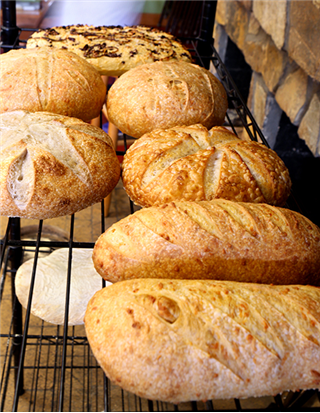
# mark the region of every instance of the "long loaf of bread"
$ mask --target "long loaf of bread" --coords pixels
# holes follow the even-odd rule
[[[93,251],[93,261],[96,269],[104,279],[113,282],[134,278],[214,279],[248,282],[283,284],[307,284],[316,285],[320,284],[320,231],[318,227],[299,213],[283,208],[276,207],[265,204],[241,203],[220,199],[212,201],[188,202],[174,202],[158,207],[144,208],[117,222],[98,238]]]
[[[135,203],[144,207],[158,205],[168,202],[178,200],[199,201],[220,198],[243,202],[260,202],[280,206],[284,205],[290,193],[291,183],[289,172],[284,163],[275,152],[261,143],[241,140],[233,133],[223,127],[213,127],[208,131],[204,126],[197,124],[191,126],[175,127],[168,129],[158,129],[144,135],[129,148],[124,158],[122,176],[125,189],[129,196]]]
[[[272,395],[288,390],[311,389],[320,388],[320,288],[308,286],[275,286],[206,280],[175,280],[139,279],[114,284],[97,292],[89,302],[85,316],[85,327],[90,346],[98,362],[108,377],[119,386],[144,398],[161,400],[175,403],[192,400],[220,399]]]

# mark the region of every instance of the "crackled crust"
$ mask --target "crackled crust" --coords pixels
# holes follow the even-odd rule
[[[101,75],[118,76],[139,65],[156,61],[183,60],[189,62],[192,60],[190,53],[175,37],[158,29],[141,26],[102,26],[78,25],[71,25],[62,27],[54,27],[44,30],[41,29],[31,35],[27,42],[27,48],[49,46],[57,48],[64,48],[69,50],[84,58],[98,70]]]
[[[93,261],[96,269],[104,279],[114,282],[135,278],[213,279],[259,283],[288,284],[303,284],[320,285],[320,231],[318,227],[299,213],[286,209],[263,204],[246,203],[217,199],[218,200],[194,202],[177,201],[157,207],[144,208],[117,222],[98,238],[93,251]]]
[[[89,302],[85,316],[86,333],[94,355],[108,377],[119,386],[144,398],[160,400],[175,403],[193,400],[240,398],[274,395],[287,390],[311,389],[320,388],[320,288],[296,285],[284,286],[275,286],[206,280],[139,279],[117,283],[98,291]]]
[[[176,200],[200,201],[221,198],[243,202],[267,203],[280,206],[284,205],[290,193],[291,182],[288,170],[283,162],[274,151],[259,143],[240,140],[237,136],[223,127],[214,127],[208,131],[203,125],[196,125],[155,130],[143,136],[132,145],[124,155],[122,177],[126,192],[136,204],[146,207],[159,205]]]
[[[120,175],[120,165],[112,144],[111,138],[101,129],[78,119],[46,112],[13,111],[0,114],[1,149],[0,154],[1,167],[0,174],[0,209],[1,215],[37,219],[44,219],[71,214],[99,202],[109,194],[118,182]]]

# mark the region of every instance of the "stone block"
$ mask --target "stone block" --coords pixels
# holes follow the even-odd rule
[[[245,40],[243,51],[246,60],[253,70],[262,74],[267,85],[270,91],[274,93],[278,86],[283,73],[289,63],[288,58],[286,53],[278,49],[271,38],[261,27],[258,22],[252,14],[250,17],[247,34]]]
[[[260,24],[253,14],[246,9],[241,2],[235,1],[223,1],[218,3],[219,12],[216,19],[217,23],[223,26],[227,34],[243,53],[246,61],[250,65],[254,71],[261,73],[264,77],[266,83],[271,92],[274,93],[279,83],[280,78],[288,63],[287,54],[277,48],[272,39],[262,28]]]
[[[250,86],[250,90],[248,100],[248,106],[252,113],[259,127],[262,129],[265,116],[265,106],[268,93],[268,90],[262,77],[259,73],[253,72]]]
[[[238,47],[242,50],[243,49],[249,20],[250,12],[246,8],[242,6],[240,2],[232,0],[228,1],[218,1],[216,16],[216,21],[220,24],[225,26],[225,29],[232,41],[236,43]]]
[[[278,132],[280,119],[281,117],[282,111],[275,99],[275,97],[268,89],[261,75],[255,72],[254,72],[252,76],[248,101],[248,107],[270,147],[273,148],[275,144],[276,138]]]
[[[303,118],[298,129],[298,133],[300,138],[304,140],[311,151],[316,157],[320,156],[320,91],[314,94],[310,102],[310,105]]]
[[[221,25],[225,25],[227,21],[227,10],[228,10],[227,6],[228,6],[227,2],[223,1],[218,1],[217,3],[215,19],[215,23],[217,23]]]
[[[290,1],[288,4],[288,12],[289,20],[288,36],[285,47],[290,57],[310,76],[320,82],[320,44],[319,40],[320,36],[320,6],[318,1]]]
[[[239,0],[239,3],[248,10],[251,11],[252,9],[253,4],[253,0]]]
[[[275,1],[265,0],[258,1],[253,1],[253,13],[266,33],[270,35],[278,49],[282,49],[285,39],[286,22],[287,6],[287,0],[279,0]]]
[[[285,78],[282,83],[277,90],[275,96],[277,101],[279,105],[285,112],[291,121],[294,125],[298,125],[301,119],[302,113],[305,106],[308,101],[308,77],[306,73],[300,68],[299,68],[293,72],[288,74]]]
[[[225,55],[227,50],[228,40],[229,38],[223,26],[219,24],[216,23],[214,27],[214,46],[220,57],[223,62],[225,61]]]

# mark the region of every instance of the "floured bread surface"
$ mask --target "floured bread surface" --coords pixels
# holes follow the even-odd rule
[[[49,28],[45,30],[41,29],[31,35],[27,42],[27,48],[32,48],[48,46],[55,48],[64,48],[73,52],[85,59],[91,64],[103,75],[114,76],[118,76],[135,67],[145,63],[150,63],[156,61],[171,61],[180,60],[191,62],[192,58],[188,50],[173,36],[155,28],[140,26],[102,26],[78,25],[69,25],[69,26]]]
[[[199,66],[190,63],[179,61],[181,62],[157,62],[140,66],[127,72],[114,82],[107,95],[107,110],[109,120],[123,132],[133,137],[138,138],[147,133],[159,128],[164,129],[176,126],[189,125],[199,123],[208,128],[223,123],[228,105],[227,96],[223,86],[217,78],[209,71]]]
[[[112,225],[96,241],[93,253],[94,266],[104,279],[113,282],[136,278],[210,279],[259,283],[288,284],[303,284],[320,285],[320,229],[303,215],[288,209],[262,204],[235,202],[222,199],[209,201],[177,201],[157,207],[143,208]]]
[[[104,103],[106,95],[106,87],[97,70],[84,59],[69,51],[45,47],[45,48],[12,50],[0,56],[1,73],[0,78],[0,112],[19,110],[25,110],[34,112],[41,111],[47,111],[88,121],[98,116]]]
[[[125,189],[132,200],[137,204],[144,207],[156,206],[176,200],[200,201],[221,198],[243,202],[267,203],[280,206],[284,205],[290,194],[291,182],[288,170],[283,162],[274,151],[259,143],[240,140],[236,135],[222,126],[214,127],[208,131],[203,125],[195,125],[156,130],[144,135],[130,146],[124,157],[122,176]]]
[[[124,389],[144,398],[176,403],[197,400],[242,398],[274,395],[289,390],[320,389],[320,288],[308,286],[275,286],[207,280],[173,280],[141,279],[116,283],[97,292],[89,302],[85,316],[85,327],[89,343],[95,357],[109,379]]]
[[[37,112],[16,111],[0,114],[0,120],[1,150],[0,155],[0,214],[6,216],[39,219],[44,219],[71,214],[99,202],[109,194],[118,182],[120,175],[120,165],[112,144],[111,138],[99,128],[88,124],[76,118],[71,118],[46,112]]]
[[[32,298],[31,313],[47,322],[59,325],[64,324],[66,300],[66,293],[68,270],[68,265],[69,249],[62,248],[55,251],[43,258],[39,258],[37,262],[35,281]],[[96,292],[102,288],[102,281],[100,276],[95,270],[92,261],[92,249],[73,249],[72,254],[72,262],[70,284],[71,284],[68,319],[68,325],[76,325],[83,324],[83,320],[87,304],[89,300]],[[22,306],[27,309],[30,286],[34,263],[33,258],[22,264],[18,270],[15,279],[15,286],[16,294]]]

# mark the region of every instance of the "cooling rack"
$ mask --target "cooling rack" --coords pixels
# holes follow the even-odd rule
[[[39,221],[31,237],[22,237],[23,229],[19,218],[10,218],[1,244],[1,269],[0,296],[1,316],[1,342],[0,411],[214,411],[254,411],[319,410],[320,402],[319,392],[312,390],[297,392],[286,392],[281,395],[251,399],[210,400],[205,402],[192,402],[175,405],[158,401],[145,400],[123,390],[109,381],[103,373],[92,354],[82,326],[68,326],[68,317],[70,294],[71,270],[73,250],[77,248],[93,248],[94,242],[78,242],[74,236],[78,213],[68,216],[68,227],[64,234],[54,238],[45,236],[44,221]],[[57,326],[44,322],[31,314],[31,304],[38,259],[58,248],[68,248],[68,259],[67,284],[65,294],[65,317],[63,325]],[[208,49],[208,41],[200,37],[189,39],[188,45],[196,63],[206,67],[212,66],[216,72],[227,92],[229,103],[225,124],[237,134],[237,128],[231,118],[230,113],[236,113],[237,120],[246,131],[250,139],[268,144],[213,45],[213,39]],[[24,260],[32,257],[34,262],[27,308],[23,309],[16,296],[14,283],[16,271]],[[14,48],[25,47],[25,43],[19,40],[20,31],[29,29],[19,29],[17,37],[11,45],[4,47],[4,51]],[[104,200],[100,207],[100,233],[105,232]],[[117,150],[117,155],[123,156],[129,144],[130,137],[123,135],[122,150]],[[292,193],[287,204],[291,209],[300,210]],[[128,209],[127,213],[133,213],[135,208],[132,202],[127,198]],[[206,50],[206,54],[199,53],[199,49]],[[102,281],[102,288],[106,284]],[[200,46],[205,42],[205,47]]]

